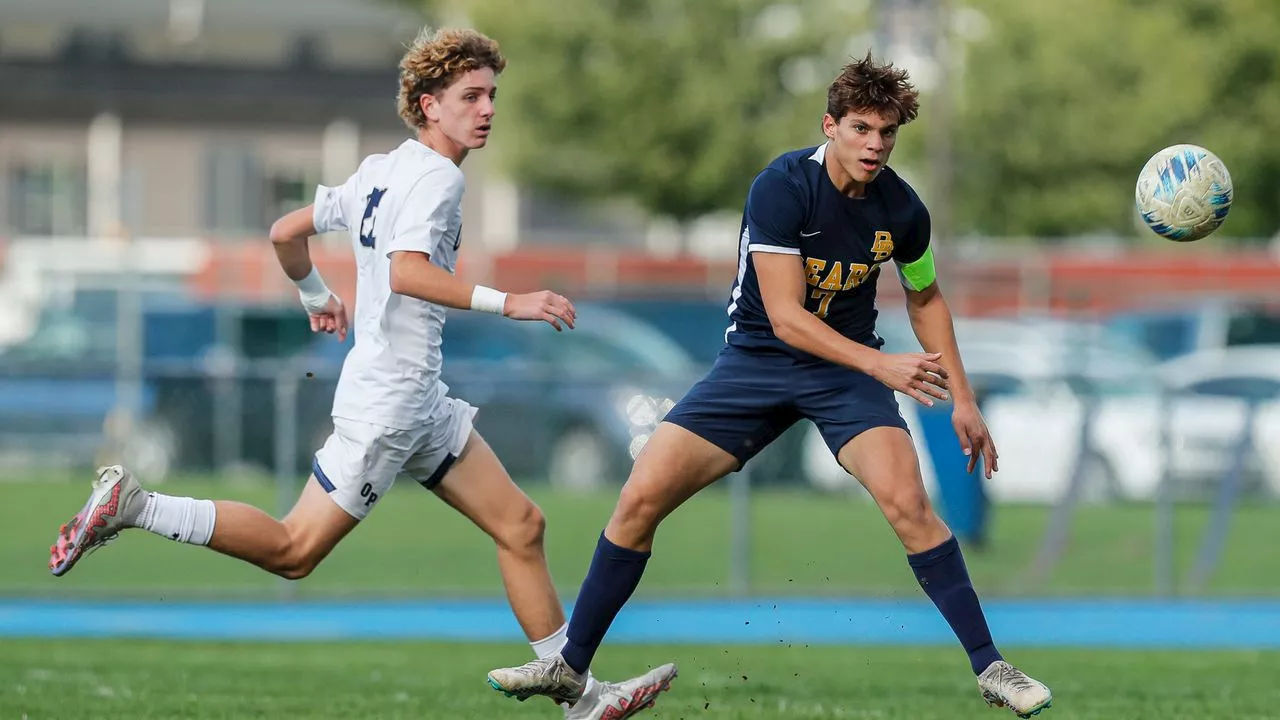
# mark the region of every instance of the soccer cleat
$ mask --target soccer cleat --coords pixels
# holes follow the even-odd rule
[[[129,471],[118,465],[99,468],[97,478],[93,483],[93,491],[83,508],[66,524],[61,526],[57,539],[50,549],[49,569],[54,576],[63,576],[86,554],[114,540],[122,529],[133,526],[146,506],[147,495]]]
[[[522,701],[539,694],[572,706],[583,696],[586,682],[586,675],[575,672],[558,654],[545,659],[537,659],[518,667],[495,669],[488,674],[488,683],[493,689]]]
[[[1052,694],[1047,686],[1032,678],[1003,660],[992,662],[977,678],[977,682],[988,705],[998,707],[1008,707],[1021,718],[1028,718],[1050,707],[1052,703]]]
[[[565,720],[622,720],[633,717],[644,710],[653,706],[659,694],[670,689],[671,682],[678,674],[676,664],[669,663],[653,669],[635,678],[619,682],[595,682],[581,697],[577,703],[565,710]]]

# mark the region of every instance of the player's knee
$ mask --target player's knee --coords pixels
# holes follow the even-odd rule
[[[661,519],[664,503],[651,491],[629,482],[622,490],[609,526],[616,534],[619,530],[624,537],[619,537],[614,540],[631,541],[646,539],[652,535]]]
[[[499,545],[510,552],[521,554],[541,551],[546,525],[546,519],[540,508],[531,501],[527,501],[513,513],[503,524],[495,538]]]
[[[270,563],[266,569],[275,574],[286,579],[295,580],[302,579],[310,575],[319,564],[320,556],[317,552],[310,551],[303,542],[293,537],[288,537],[282,540],[271,557]]]
[[[910,488],[895,491],[880,499],[881,508],[886,518],[893,527],[900,531],[929,526],[935,519],[934,511],[928,497],[923,488]]]

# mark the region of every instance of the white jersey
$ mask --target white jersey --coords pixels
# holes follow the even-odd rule
[[[410,430],[429,422],[432,412],[448,392],[439,378],[442,364],[441,340],[446,308],[390,291],[390,254],[399,250],[427,253],[432,264],[454,273],[462,223],[461,203],[466,181],[456,164],[412,138],[389,153],[368,156],[342,187],[318,186],[313,210],[316,233],[349,230],[358,272],[353,330],[355,342],[344,363],[334,400],[332,416]]]

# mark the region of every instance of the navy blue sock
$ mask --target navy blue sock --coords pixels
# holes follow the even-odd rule
[[[567,641],[560,654],[570,667],[580,673],[586,672],[612,622],[637,587],[651,553],[632,550],[618,546],[608,540],[602,532],[587,576],[582,585],[567,629]]]
[[[939,546],[921,553],[908,555],[908,561],[923,589],[944,617],[968,654],[975,675],[980,673],[993,662],[1003,659],[994,644],[977,596],[973,588],[958,541],[953,536]]]

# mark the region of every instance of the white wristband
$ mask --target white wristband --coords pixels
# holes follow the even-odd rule
[[[331,292],[322,279],[317,268],[313,265],[311,272],[303,279],[295,282],[298,288],[301,301],[303,306],[309,313],[316,314],[323,311],[329,300]]]
[[[477,284],[474,288],[471,301],[471,310],[486,312],[502,315],[504,310],[507,293]]]

